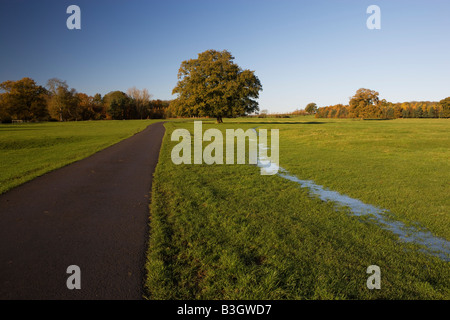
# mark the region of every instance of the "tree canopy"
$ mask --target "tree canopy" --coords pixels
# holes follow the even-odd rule
[[[224,117],[231,117],[242,116],[259,110],[257,99],[262,88],[261,82],[253,71],[243,69],[233,62],[234,58],[227,50],[222,51],[209,50],[199,54],[197,59],[192,59],[182,62],[181,66],[178,73],[178,82],[172,93],[179,95],[173,102],[173,108],[179,116],[203,116],[214,117],[220,123]]]
[[[318,107],[317,107],[316,103],[310,103],[306,106],[305,111],[311,114],[315,113],[317,111]]]
[[[39,120],[45,118],[48,114],[46,106],[46,98],[47,92],[45,88],[36,84],[34,80],[27,77],[17,81],[6,81],[0,84],[0,88],[6,92],[2,94],[2,111],[1,113],[18,119],[27,120]]]
[[[53,78],[47,81],[47,87],[50,93],[48,105],[48,109],[50,114],[54,119],[58,119],[60,121],[77,120],[81,119],[78,108],[79,100],[75,89],[69,89],[69,87],[65,81],[55,78]]]
[[[120,91],[112,91],[104,96],[104,101],[106,108],[112,119],[116,120],[120,120],[127,119],[130,112],[130,99],[124,92]]]
[[[439,105],[441,109],[441,114],[440,116],[444,118],[449,118],[450,116],[450,97],[447,97],[439,102]]]
[[[380,102],[378,97],[379,93],[373,90],[361,88],[361,89],[357,90],[356,94],[351,98],[349,102],[350,110],[349,110],[352,115],[357,118],[365,118],[372,117],[376,114],[377,108]]]

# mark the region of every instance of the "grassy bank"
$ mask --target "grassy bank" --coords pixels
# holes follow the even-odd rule
[[[98,151],[116,143],[144,129],[154,121],[150,120],[131,120],[127,121],[100,121],[52,123],[16,124],[0,125],[0,194],[10,189],[45,173],[84,158]]]
[[[177,142],[170,142],[170,133],[177,128],[193,129],[192,124],[167,123],[167,130],[153,184],[153,199],[151,207],[151,233],[148,253],[146,285],[148,298],[155,299],[445,299],[450,297],[449,273],[448,263],[420,252],[415,245],[401,243],[390,233],[343,210],[336,210],[332,204],[310,197],[307,190],[278,176],[261,176],[258,167],[247,165],[174,165],[171,160],[171,149]],[[441,236],[448,235],[448,200],[445,195],[445,184],[448,173],[439,171],[448,164],[445,133],[448,127],[445,122],[357,121],[299,119],[241,119],[218,126],[211,122],[203,124],[204,130],[215,126],[223,131],[228,128],[280,128],[280,165],[303,179],[313,179],[317,183],[387,209],[403,208],[400,214],[404,221],[418,221]],[[382,273],[382,290],[368,290],[366,268],[371,265],[379,265]],[[426,211],[415,211],[415,200],[407,196],[418,187],[417,196],[425,202]],[[436,161],[435,173],[431,168],[422,175],[417,175],[423,168],[421,160],[431,158]],[[425,187],[433,189],[426,192],[434,196],[430,199],[419,194]],[[393,189],[399,189],[396,199],[390,196]],[[383,157],[390,157],[384,166],[379,164]],[[387,156],[380,148],[391,148]],[[429,212],[439,213],[442,209],[444,214],[431,216]],[[381,175],[386,181],[372,178]],[[431,178],[430,184],[420,182]],[[393,184],[385,191],[386,184]],[[432,202],[437,198],[442,200],[436,203]]]

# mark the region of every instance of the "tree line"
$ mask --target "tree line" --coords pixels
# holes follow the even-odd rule
[[[66,81],[55,78],[49,79],[45,87],[37,84],[33,79],[27,77],[16,81],[7,81],[0,83],[0,122],[7,123],[17,120],[22,121],[74,121],[114,119],[112,120],[135,119],[162,118],[171,116],[169,108],[170,101],[158,100],[153,100],[147,89],[129,88],[126,93],[121,91],[112,91],[102,97],[99,93],[92,96],[77,91],[67,85]]]
[[[444,99],[438,102],[422,101],[417,101],[397,103],[388,102],[384,99],[379,100],[379,92],[363,88],[358,90],[354,96],[349,99],[349,105],[339,104],[318,108],[315,114],[316,118],[352,118],[375,119],[417,118],[450,118],[450,97]]]
[[[126,93],[118,90],[110,92],[103,97],[98,93],[93,96],[78,92],[67,85],[66,81],[55,78],[49,79],[45,87],[37,84],[31,77],[15,81],[7,81],[0,83],[0,122],[5,123],[16,121],[74,121],[114,119],[112,120],[187,117],[214,117],[220,123],[223,117],[231,117],[248,116],[259,110],[257,99],[262,88],[260,81],[251,70],[243,70],[231,61],[235,58],[227,51],[209,50],[200,54],[198,59],[193,59],[183,62],[179,72],[179,82],[172,92],[179,95],[172,101],[153,100],[147,89],[129,88]],[[297,110],[284,116],[314,114],[318,118],[353,118],[376,119],[415,118],[450,118],[450,96],[438,102],[420,101],[393,103],[379,98],[379,92],[362,88],[350,99],[348,105],[340,104],[318,108],[315,103],[309,103],[304,110]],[[268,116],[262,111],[260,117]]]

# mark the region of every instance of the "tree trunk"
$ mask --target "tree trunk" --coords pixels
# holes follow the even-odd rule
[[[222,123],[223,123],[222,117],[221,116],[217,116],[217,122],[215,123],[219,123],[217,124]]]

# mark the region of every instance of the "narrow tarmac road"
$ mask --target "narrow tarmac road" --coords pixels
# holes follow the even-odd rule
[[[151,125],[143,131],[85,159],[39,177],[0,196],[0,299],[31,300],[65,300],[78,299],[115,300],[142,299],[145,255],[147,249],[150,193],[153,173],[158,161],[160,147],[165,130],[162,122]],[[68,290],[66,282],[71,275],[67,273],[67,267],[77,265],[81,271],[81,289]]]

